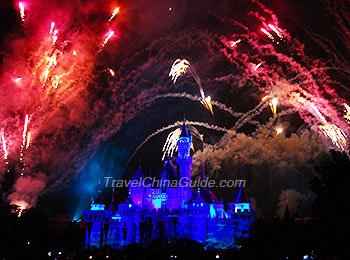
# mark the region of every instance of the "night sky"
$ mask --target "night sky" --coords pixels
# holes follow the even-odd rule
[[[257,107],[265,95],[279,96],[278,113],[286,113],[270,122],[272,115],[268,102],[240,127],[227,133],[203,127],[196,127],[204,137],[204,142],[194,138],[195,151],[193,173],[198,174],[201,159],[205,161],[207,176],[217,179],[240,178],[240,168],[247,181],[247,192],[255,207],[258,215],[272,216],[281,214],[287,189],[292,210],[306,216],[312,214],[310,206],[314,198],[309,188],[309,181],[315,174],[314,167],[320,159],[327,157],[327,150],[339,148],[321,133],[320,125],[327,125],[311,108],[314,103],[327,122],[340,128],[346,136],[350,132],[343,115],[343,105],[349,98],[349,52],[350,48],[348,12],[350,5],[348,1],[274,1],[199,1],[51,1],[27,0],[25,23],[21,21],[16,3],[9,1],[0,3],[1,77],[0,133],[5,136],[9,147],[8,166],[1,160],[3,196],[12,202],[23,200],[32,206],[37,204],[47,208],[52,214],[65,213],[77,219],[82,210],[88,207],[91,196],[95,193],[98,180],[106,176],[129,178],[136,170],[140,161],[145,174],[157,176],[162,166],[162,148],[170,129],[152,138],[135,154],[126,167],[127,160],[147,136],[160,128],[181,120],[198,121],[231,129],[239,119],[214,106],[214,117],[199,102],[183,98],[152,98],[169,93],[186,93],[199,97],[198,86],[189,73],[180,76],[175,85],[168,74],[172,64],[176,59],[188,59],[201,81],[206,95],[237,112],[245,113]],[[19,177],[22,165],[19,159],[25,114],[30,114],[29,129],[33,135],[30,146],[24,153],[25,168],[23,177]],[[271,41],[261,30],[265,18],[266,23],[278,25],[283,35],[282,39],[272,32],[275,40]],[[44,80],[42,74],[48,63],[45,58],[55,56],[58,64],[50,67],[48,79]],[[223,189],[213,191],[227,203],[235,190]],[[58,33],[57,42],[51,46],[50,22],[55,20]],[[115,36],[101,49],[101,43],[107,32],[112,29],[116,31]],[[115,5],[120,7],[120,12],[111,23],[107,21]],[[235,48],[229,48],[229,41],[243,39]],[[117,191],[117,200],[125,200],[125,191]],[[283,127],[283,134],[276,136],[276,127]],[[56,75],[62,75],[57,86],[53,87]],[[110,200],[111,189],[105,189],[106,200]],[[115,78],[109,74],[108,67],[116,72]],[[13,82],[18,76],[23,78],[18,84]],[[260,69],[251,69],[261,62]],[[70,53],[77,49],[76,58]],[[296,94],[305,101],[297,100]]]

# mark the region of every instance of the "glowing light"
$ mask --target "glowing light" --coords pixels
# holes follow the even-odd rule
[[[317,115],[321,121],[323,125],[324,123],[324,125],[328,124],[327,120],[325,118],[321,113],[314,103],[310,103],[312,104],[310,105]]]
[[[119,7],[116,7],[113,12],[109,20],[107,21],[109,22],[113,20],[116,15],[117,15],[119,11]]]
[[[269,97],[269,95],[264,95],[266,96],[262,97],[261,101],[263,102],[267,100]]]
[[[24,146],[26,142],[27,131],[29,122],[29,118],[28,114],[26,114],[25,119],[24,127],[22,135],[22,145]]]
[[[236,46],[237,44],[241,42],[241,39],[237,39],[239,40],[233,41],[228,42],[230,43],[230,47],[232,48]]]
[[[26,150],[27,149],[28,149],[30,145],[31,137],[31,132],[29,132],[27,136]]]
[[[213,116],[213,111],[212,107],[211,98],[212,97],[208,96],[206,97],[200,101],[203,106],[209,111],[210,111]]]
[[[115,72],[111,69],[109,68],[108,70],[111,76],[114,77],[115,76]]]
[[[264,63],[262,62],[261,62],[254,67],[254,71],[255,71]]]
[[[327,123],[327,124],[319,126],[319,128],[326,137],[330,139],[335,146],[342,151],[346,151],[347,145],[347,137],[346,135],[340,128],[333,124]]]
[[[108,33],[105,38],[102,44],[101,45],[100,50],[102,50],[105,46],[115,33],[113,30],[109,32]]]
[[[13,81],[16,83],[20,82],[21,80],[22,82],[22,78],[20,77],[18,78],[17,78]]]
[[[59,30],[55,29],[55,21],[54,23],[52,20],[50,29],[49,33],[51,37],[52,41],[52,45],[55,45],[58,38],[58,31]]]
[[[78,55],[77,54],[76,50],[74,50],[72,54],[74,56]]]
[[[177,128],[169,134],[163,147],[162,151],[163,153],[162,160],[164,160],[166,156],[173,156],[173,154],[177,149],[177,144],[181,134],[181,128]]]
[[[269,38],[273,41],[274,41],[274,38],[272,34],[268,32],[265,28],[261,28],[261,31]]]
[[[283,128],[279,127],[276,129],[276,136],[277,136],[283,132]]]
[[[5,160],[7,160],[8,154],[8,152],[6,142],[4,135],[1,135],[2,142],[3,154]]]
[[[281,40],[283,37],[283,36],[279,30],[273,25],[272,24],[268,24],[268,27],[276,33]]]
[[[18,6],[20,10],[20,16],[23,23],[25,22],[25,13],[24,6],[23,2],[19,2],[18,5]]]
[[[27,209],[29,205],[28,204],[28,203],[22,200],[18,201],[13,201],[12,200],[11,205],[16,205],[18,207],[17,211],[13,211],[12,213],[17,213],[17,216],[20,217],[23,211],[23,210]]]
[[[275,115],[277,114],[277,111],[278,99],[279,98],[276,97],[272,98],[269,104],[271,108],[272,113]]]
[[[348,124],[350,124],[350,106],[345,103],[344,104],[345,109],[344,111],[345,115],[344,113],[344,118],[345,118]]]
[[[177,79],[177,78],[183,74],[187,71],[190,65],[189,61],[185,59],[181,60],[182,59],[177,59],[173,64],[169,73],[169,76],[172,77],[172,80],[175,84]]]

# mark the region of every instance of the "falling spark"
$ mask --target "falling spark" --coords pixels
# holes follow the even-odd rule
[[[333,124],[327,123],[327,124],[319,126],[319,128],[326,137],[330,139],[335,146],[342,151],[346,151],[347,145],[347,137],[345,133],[337,126]]]
[[[254,67],[254,71],[255,71],[264,63],[262,62],[261,62]]]
[[[171,76],[174,83],[175,84],[178,77],[185,73],[188,69],[190,65],[189,61],[185,59],[181,60],[182,59],[177,59],[173,64],[169,73],[169,76]]]
[[[276,33],[281,40],[283,37],[283,35],[281,33],[274,25],[270,24],[267,26]]]
[[[102,44],[101,45],[100,50],[102,50],[114,34],[115,33],[114,31],[110,31],[105,38]]]
[[[4,135],[1,136],[2,142],[3,154],[5,160],[7,160],[8,156],[8,152],[6,142]]]
[[[24,24],[25,20],[25,15],[24,6],[23,2],[19,2],[18,4],[19,10],[20,8],[20,13],[21,19]]]
[[[109,20],[108,21],[108,22],[112,21],[114,17],[118,14],[119,10],[119,7],[116,7],[113,12]]]
[[[175,151],[177,150],[177,144],[181,134],[181,128],[177,128],[169,134],[164,145],[162,150],[163,152],[162,160],[164,160],[166,156],[172,156]]]
[[[57,38],[58,31],[59,30],[55,29],[55,21],[54,23],[52,20],[50,29],[49,33],[52,39],[52,45],[55,45],[58,37]]]
[[[232,48],[236,46],[237,44],[241,42],[241,39],[239,39],[235,41],[230,41],[230,47]]]
[[[327,125],[328,123],[324,116],[323,116],[319,110],[314,103],[311,103],[311,106],[312,108],[315,112],[321,121],[323,125]]]
[[[273,35],[266,30],[267,29],[261,28],[261,31],[268,37],[273,41],[274,41],[274,39]]]
[[[111,69],[109,68],[108,70],[111,76],[114,77],[115,76],[115,72]]]
[[[344,112],[345,112],[344,117],[349,125],[350,123],[350,106],[345,103],[344,104],[345,109]]]
[[[28,132],[27,138],[26,149],[28,149],[30,145],[31,137],[31,132]]]
[[[278,99],[279,98],[276,97],[272,98],[269,104],[271,108],[272,113],[275,115],[277,114],[277,111]]]
[[[263,102],[267,100],[269,97],[269,95],[264,95],[266,96],[262,97],[261,101]]]
[[[24,146],[26,142],[27,133],[29,121],[29,117],[28,114],[26,114],[25,119],[24,128],[22,136],[22,145]]]
[[[276,129],[276,136],[280,135],[283,131],[283,128],[279,127]]]
[[[49,33],[52,34],[55,26],[55,21],[54,23],[52,20],[50,29]]]
[[[20,77],[18,78],[17,78],[13,81],[16,83],[20,82],[21,80],[22,82],[22,78]]]
[[[212,97],[208,96],[206,97],[200,101],[203,106],[209,111],[210,111],[213,116],[213,111],[212,107],[211,98]]]
[[[72,54],[74,56],[78,55],[77,54],[76,50],[74,50]]]

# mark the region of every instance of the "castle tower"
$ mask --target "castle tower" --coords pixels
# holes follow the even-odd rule
[[[192,138],[191,134],[187,131],[185,120],[184,121],[180,137],[179,136],[178,147],[178,156],[176,159],[176,161],[179,166],[179,172],[180,172],[179,176],[183,186],[183,199],[187,202],[192,199],[191,198],[192,194],[191,193],[191,167],[193,163],[193,159],[190,155],[190,151],[192,144]]]

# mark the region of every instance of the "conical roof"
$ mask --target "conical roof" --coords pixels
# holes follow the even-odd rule
[[[134,204],[134,203],[130,195],[132,194],[129,192],[129,195],[124,204]]]
[[[140,165],[131,179],[132,180],[140,181],[141,180],[144,178],[141,167],[141,165]]]
[[[190,135],[189,131],[187,130],[185,120],[186,122],[185,118],[184,120],[181,131],[180,138],[183,137],[189,137]]]
[[[237,189],[236,189],[232,198],[231,203],[239,204],[240,203],[251,203],[247,196],[243,187],[241,186]]]
[[[115,211],[114,202],[114,194],[115,188],[113,187],[112,193],[112,197],[110,205],[108,211],[111,212],[112,216],[114,214],[116,210]]]
[[[163,168],[160,174],[160,177],[163,177],[163,179],[168,179],[170,178],[177,179],[177,171],[176,169],[171,162],[169,158],[168,160],[165,161],[164,164]]]

